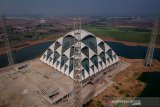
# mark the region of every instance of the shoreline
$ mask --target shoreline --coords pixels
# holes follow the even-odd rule
[[[43,40],[33,41],[28,41],[21,44],[15,47],[11,47],[13,48],[10,50],[14,51],[17,51],[27,47],[35,45],[46,42],[53,41],[55,40],[43,39]],[[6,54],[6,49],[5,48],[1,48],[0,51],[0,55]]]
[[[53,39],[49,37],[47,38],[45,38],[41,40],[33,41],[27,41],[21,44],[14,47],[13,46],[11,50],[13,51],[17,51],[24,48],[35,45],[42,43],[52,41],[54,41],[58,38]],[[148,44],[146,43],[130,42],[126,41],[121,41],[115,40],[112,38],[105,37],[101,38],[103,37],[98,37],[105,41],[112,42],[122,43],[123,45],[130,46],[143,46],[148,47]],[[1,48],[0,51],[0,55],[6,54],[6,49],[5,48]],[[154,47],[156,48],[160,48],[160,44],[159,44]]]
[[[114,42],[121,43],[128,46],[143,46],[148,47],[148,43],[145,43],[133,42],[124,41],[116,40],[112,38],[105,37],[101,39],[105,41]],[[160,44],[156,44],[155,48],[160,48]]]

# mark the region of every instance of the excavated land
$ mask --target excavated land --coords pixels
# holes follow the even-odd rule
[[[15,65],[3,68],[0,69],[0,107],[53,107],[62,107],[67,105],[67,107],[71,107],[73,103],[73,80],[69,77],[59,71],[58,71],[53,68],[42,62],[38,59],[34,59],[34,60],[27,61],[19,64],[15,64]],[[130,64],[124,61],[123,61],[112,67],[112,69],[108,69],[108,68],[101,71],[102,72],[98,74],[90,81],[83,84],[82,94],[83,92],[83,102],[86,103],[90,100],[94,98],[98,98],[95,96],[99,96],[103,95],[103,91],[115,83],[112,80],[121,72],[125,71],[130,65]]]

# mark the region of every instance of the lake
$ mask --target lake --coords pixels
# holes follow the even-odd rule
[[[146,85],[144,89],[140,95],[139,97],[147,97],[145,96],[150,97],[159,97],[160,95],[160,72],[146,72],[142,73],[142,75],[137,79],[139,80],[145,83],[146,83]]]
[[[126,57],[124,58],[137,59],[144,59],[145,57],[145,53],[146,55],[147,48],[143,46],[128,46],[121,43],[113,42],[106,42],[116,53],[119,56]],[[50,42],[46,42],[38,44],[31,46],[26,47],[19,50],[13,53],[13,56],[16,63],[24,62],[24,61],[33,59],[37,57],[40,57],[44,52],[53,42],[49,41]],[[8,63],[7,56],[6,54],[2,54],[4,55],[0,55],[0,68],[7,66]],[[159,48],[155,48],[154,57],[154,59],[156,59],[160,61],[160,50]]]

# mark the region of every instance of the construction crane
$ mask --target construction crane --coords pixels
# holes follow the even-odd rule
[[[159,18],[155,18],[157,19],[155,20],[153,29],[152,34],[150,38],[150,39],[147,51],[145,59],[145,61],[144,65],[147,66],[152,66],[152,61],[154,53],[154,50],[156,42],[156,38],[158,34],[159,24]]]
[[[3,32],[5,44],[7,54],[8,60],[8,65],[13,65],[14,64],[13,57],[11,52],[10,45],[7,32],[7,28],[5,15],[3,13],[2,17],[3,23]]]
[[[81,22],[80,18],[78,19],[74,19],[74,82],[73,86],[74,84],[73,91],[73,102],[74,100],[73,105],[75,107],[82,107],[82,83],[81,74],[82,76],[81,67]]]

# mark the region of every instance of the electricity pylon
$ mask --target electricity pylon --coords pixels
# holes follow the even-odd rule
[[[5,15],[2,15],[3,25],[3,32],[5,43],[6,50],[8,59],[8,63],[9,65],[13,65],[14,64],[13,57],[11,52],[10,45],[7,32],[7,26],[6,28],[7,24],[6,26],[6,20]]]
[[[74,80],[73,95],[73,99],[74,103],[73,106],[76,107],[82,107],[82,81],[81,77],[82,73],[81,68],[81,20],[79,19],[74,19]]]
[[[147,66],[151,66],[152,64],[153,57],[154,53],[155,43],[156,45],[156,39],[158,34],[159,24],[159,18],[155,18],[157,19],[155,20],[153,29],[152,34],[150,38],[150,39],[147,51],[145,59],[145,64],[143,65]]]

